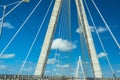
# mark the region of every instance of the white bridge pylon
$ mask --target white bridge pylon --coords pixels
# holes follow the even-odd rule
[[[81,57],[80,55],[79,57],[76,70],[75,76],[76,78],[80,78],[79,75],[79,71],[81,68],[81,72],[84,80],[85,80],[85,74],[83,68]]]
[[[53,10],[50,20],[47,31],[44,41],[40,55],[36,69],[34,75],[38,75],[43,76],[44,74],[46,65],[48,58],[49,53],[51,46],[54,34],[56,27],[56,26],[58,19],[63,0],[55,0],[55,4]],[[82,30],[84,34],[86,45],[87,43],[88,53],[89,53],[92,67],[94,76],[96,78],[102,78],[102,74],[98,59],[95,48],[93,41],[92,35],[91,34],[89,25],[87,19],[86,14],[84,8],[84,6],[82,0],[75,0],[77,9],[78,16],[79,22],[82,28]]]
[[[48,58],[49,53],[51,46],[54,34],[56,26],[58,19],[58,18],[62,4],[62,0],[56,0],[55,3],[52,14],[50,20],[47,31],[44,42],[42,48],[39,60],[38,61],[38,62],[34,75],[42,75],[40,76],[44,75],[44,73],[46,65]]]

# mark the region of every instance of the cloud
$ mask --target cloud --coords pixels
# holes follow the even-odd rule
[[[107,29],[100,26],[101,27],[98,27],[97,31],[100,33],[102,33],[107,31]]]
[[[57,60],[54,58],[50,59],[48,59],[47,64],[54,64]]]
[[[10,69],[9,71],[14,72],[15,70],[14,69]]]
[[[75,32],[80,33],[80,29],[78,27]]]
[[[97,31],[100,33],[106,32],[107,30],[107,28],[104,28],[100,26],[97,28]],[[88,26],[90,27],[90,31],[93,32],[95,32],[95,30],[94,26]],[[79,28],[77,28],[75,32],[80,33]]]
[[[120,70],[117,70],[117,73],[120,73]]]
[[[64,52],[71,51],[71,50],[76,48],[76,45],[72,43],[67,40],[66,40],[60,38],[53,40],[53,41],[51,49],[57,49]]]
[[[37,64],[31,61],[27,61],[26,64],[30,66],[33,66]],[[24,61],[23,60],[23,62],[24,62]]]
[[[0,65],[0,70],[6,69],[6,66],[4,65]]]
[[[89,62],[87,61],[85,61],[84,64],[89,64]]]
[[[92,26],[90,26],[90,30],[91,32],[95,32],[95,28]]]
[[[93,26],[88,26],[90,27],[90,31],[92,32],[96,31],[95,30]],[[82,32],[78,27],[75,32],[79,33]]]
[[[60,56],[60,54],[59,53],[55,53],[55,56]]]
[[[34,68],[32,67],[26,67],[28,68],[23,68],[23,71],[26,72],[30,72],[34,71]]]
[[[80,33],[82,33],[81,26],[80,28],[78,27],[75,32]]]
[[[45,75],[46,74],[50,73],[50,71],[45,71]]]
[[[15,54],[4,54],[0,56],[1,59],[7,59],[15,57]]]
[[[70,66],[68,64],[62,65],[57,64],[56,66],[57,68],[61,68],[64,69],[65,68],[69,68]]]
[[[11,23],[6,22],[4,23],[3,24],[3,28],[12,29],[16,28],[10,24]],[[0,23],[1,25],[1,21]]]
[[[101,58],[107,56],[107,53],[102,52],[98,54],[98,58]]]

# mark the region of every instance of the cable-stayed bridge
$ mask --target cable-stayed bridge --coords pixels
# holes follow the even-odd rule
[[[1,44],[5,42],[5,46],[0,49],[1,50],[0,57],[2,59],[12,57],[16,56],[14,55],[16,54],[9,55],[11,54],[5,54],[5,52],[12,51],[12,49],[7,49],[13,44],[12,48],[13,47],[20,52],[17,48],[21,47],[16,46],[15,44],[18,43],[27,39],[28,41],[21,45],[26,49],[28,49],[26,56],[25,54],[25,59],[24,59],[18,72],[14,75],[4,75],[4,74],[0,76],[1,79],[10,79],[17,80],[15,79],[26,80],[34,80],[43,78],[46,79],[51,80],[78,79],[80,78],[84,80],[88,79],[101,79],[105,78],[98,57],[105,57],[106,62],[108,67],[111,74],[109,78],[117,79],[118,78],[116,75],[108,55],[107,49],[106,49],[104,44],[100,35],[100,31],[107,31],[113,41],[114,45],[116,45],[117,51],[119,51],[120,47],[118,40],[113,33],[105,19],[94,1],[95,0],[91,0],[92,5],[93,5],[104,24],[106,28],[104,29],[100,27],[99,30],[96,26],[95,20],[93,18],[92,13],[89,8],[87,3],[86,0],[72,0],[74,1],[68,0],[48,0],[49,4],[44,2],[44,4],[42,0],[38,0],[37,4],[30,10],[24,11],[25,6],[26,5],[32,4],[31,1],[27,0],[21,0],[23,1],[19,1],[8,4],[2,4],[0,7],[2,8],[1,19],[0,17],[1,23],[0,30]],[[30,68],[25,69],[25,65],[26,66],[31,53],[34,47],[36,48],[34,52],[36,51],[37,47],[41,46],[39,45],[34,45],[38,42],[42,42],[41,43],[37,43],[42,45],[40,49],[35,53],[40,53],[40,54],[36,56],[41,56],[36,58],[38,58],[38,60],[34,69],[34,74],[30,75],[27,74],[27,73],[23,75],[23,71],[28,71],[28,72],[32,69]],[[8,39],[3,36],[5,32],[3,28],[6,27],[10,29],[15,28],[10,24],[6,22],[7,17],[9,20],[14,16],[16,19],[15,23],[18,27],[17,22],[17,20],[20,24],[18,25],[20,25],[10,38],[9,38],[7,42],[4,40]],[[77,35],[73,36],[73,32],[74,28],[73,23],[76,23],[78,27],[79,36],[77,42],[73,41]],[[33,36],[32,37],[33,39],[28,38],[30,37],[25,38],[25,32],[22,33],[22,28],[23,30],[25,26],[26,28],[26,24],[30,26],[27,26],[27,30],[29,30]],[[20,9],[21,8],[24,12],[26,12],[26,18],[25,16],[23,21],[14,11],[16,11]],[[98,54],[97,48],[100,48],[94,44],[96,40],[94,39],[98,38],[98,43],[99,43],[103,52],[98,56],[97,52]],[[76,44],[78,44],[79,42],[79,51],[76,51],[78,55],[74,55],[75,53],[74,49],[76,49]],[[96,33],[97,37],[93,39],[92,30],[93,28]],[[82,56],[82,60],[79,59],[78,64],[73,60],[78,59],[79,54],[80,55]],[[36,14],[41,16],[42,17],[40,24],[38,24],[39,18],[37,18]],[[41,6],[44,10],[44,5],[46,5],[47,9],[46,11],[39,8]],[[17,43],[12,44],[16,38],[19,36],[19,40],[15,42]],[[89,23],[88,16],[93,26],[92,29]],[[75,15],[76,13],[77,18],[73,18],[71,17]],[[30,41],[30,42],[32,42],[27,44],[31,47],[26,46],[26,43]],[[23,58],[23,55],[17,54],[17,55],[22,56],[18,58]],[[22,15],[22,11],[18,11],[18,15],[19,13]],[[37,14],[38,10],[42,13],[41,14]],[[2,65],[1,69],[6,67]],[[35,26],[40,26],[36,29]],[[81,72],[79,68],[81,65]],[[19,35],[21,32],[22,36],[20,36]],[[74,7],[70,7],[73,5],[74,3]],[[50,55],[51,59],[48,59]],[[36,17],[31,19],[31,17],[35,17],[34,16]],[[28,35],[26,36],[31,36],[32,35]],[[12,16],[8,16],[11,15],[12,13]],[[32,29],[28,29],[31,28],[32,26]],[[83,73],[83,76],[79,76],[82,75]],[[33,56],[30,57],[33,58]],[[77,10],[72,10],[75,9]],[[47,71],[48,68],[48,73]]]

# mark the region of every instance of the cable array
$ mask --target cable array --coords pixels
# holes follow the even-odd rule
[[[60,38],[61,36],[61,34],[62,24],[60,24],[58,28],[58,36],[57,34],[58,37],[56,38]],[[59,17],[60,23],[62,22],[63,18],[63,6],[65,5],[62,5],[61,13],[61,17],[59,13]],[[54,57],[55,61],[57,59],[57,55],[60,54],[60,51],[56,49],[55,52]],[[56,67],[56,61],[53,65],[52,75],[53,76],[55,71],[54,70]],[[59,64],[59,61],[61,60],[59,60],[57,64]],[[63,2],[64,4],[64,1]],[[60,56],[59,55],[59,57],[60,57]],[[53,78],[54,77],[52,77],[52,78]]]
[[[111,64],[106,51],[102,41],[100,37],[99,33],[97,29],[94,21],[89,8],[85,0],[84,0],[85,4],[86,7],[89,14],[91,20],[94,28],[96,32],[98,38],[100,42],[101,46],[103,50],[106,55],[105,56],[106,58],[112,73],[114,78],[116,78],[116,77]]]
[[[4,17],[6,9],[6,6],[3,6],[3,15],[1,16],[3,16],[1,20],[0,32],[0,37],[1,37],[3,24],[4,24]]]
[[[38,2],[38,3],[28,16],[23,23],[19,28],[12,38],[10,40],[6,46],[4,48],[0,54],[1,57],[2,55],[7,48],[8,48],[11,43],[15,38],[24,26],[29,19],[35,11],[41,2],[41,0]]]
[[[69,0],[63,0],[63,3],[61,11],[61,15],[58,16],[60,17],[59,21],[60,19],[58,34],[58,38],[69,39],[70,42],[72,42],[71,25],[71,1]],[[4,18],[8,15],[24,2],[29,2],[29,0],[23,0],[21,1],[13,2],[13,3],[5,5],[0,5],[0,7],[3,7],[3,13],[1,18],[0,19],[1,23],[0,28],[0,37],[1,35],[2,29],[4,22]],[[22,73],[24,67],[32,50],[40,32],[43,27],[44,24],[47,16],[49,12],[54,0],[52,0],[50,3],[50,4],[46,12],[41,24],[40,25],[38,30],[34,38],[32,43],[31,44],[30,49],[28,51],[24,61],[23,60],[23,64],[22,64],[18,73],[18,74]],[[16,37],[22,29],[24,26],[28,21],[34,13],[42,1],[43,0],[39,0],[39,2],[38,2],[30,13],[24,21],[17,31],[12,37],[2,51],[1,50],[0,56],[2,56],[6,50]],[[120,46],[117,40],[113,34],[107,23],[97,6],[93,0],[91,0],[93,4],[100,16],[105,25],[106,26],[114,41],[120,50]],[[86,7],[88,12],[93,25],[96,32],[98,38],[100,42],[102,48],[105,54],[106,52],[107,53],[105,49],[104,45],[100,37],[99,32],[98,32],[94,21],[89,8],[85,0],[84,0],[85,4]],[[85,39],[83,30],[83,26],[80,26],[80,23],[81,25],[79,18],[78,21],[80,36],[80,44],[82,52],[82,58],[84,58],[85,51],[84,47],[85,49],[84,43],[83,45],[84,41],[83,38]],[[59,59],[59,61],[57,65],[63,64],[62,63],[62,58],[63,56],[62,51],[57,50],[57,48],[54,55],[54,59],[56,60],[57,59],[57,55],[58,53],[60,54]],[[109,59],[107,54],[106,54],[106,58],[112,73],[114,78],[116,78],[116,76]],[[16,4],[18,4],[14,6],[11,10],[6,13],[6,9],[9,5],[10,6]],[[67,55],[69,56],[70,59],[72,58],[72,57],[71,53]],[[54,69],[56,66],[56,61],[53,66]],[[52,77],[54,73],[54,70],[52,70]],[[69,68],[71,72],[71,68],[69,66]],[[71,60],[70,61],[69,59],[69,63],[71,63]],[[59,53],[61,52],[61,54]]]
[[[53,2],[53,0],[52,0],[45,15],[43,20],[40,26],[34,39],[31,46],[30,47],[30,48],[24,61],[20,69],[19,73],[21,73],[26,63],[29,56],[34,45],[41,30],[45,21],[49,11]]]
[[[61,10],[61,13],[59,17],[60,17],[59,20],[60,21],[58,27],[59,28],[58,31],[58,37],[56,38],[61,39],[65,40],[64,39],[66,40],[69,39],[71,43],[71,27],[70,29],[71,25],[71,19],[70,14],[71,16],[71,12],[70,3],[71,5],[70,0],[66,0],[64,1],[63,2]],[[67,62],[63,62],[63,54],[65,54],[65,53],[61,51],[56,49],[54,57],[54,59],[57,59],[56,53],[61,55],[57,57],[60,57],[58,58],[59,60],[57,64],[58,65],[64,65],[62,64]],[[53,68],[57,67],[55,66],[56,64],[56,62],[53,66]],[[68,54],[66,55],[70,57],[71,54]],[[54,70],[52,70],[52,73],[54,73]],[[69,66],[69,70],[70,69],[69,71],[71,70]],[[71,60],[68,61],[71,62]],[[63,72],[62,69],[61,72]],[[66,75],[65,72],[64,74]]]
[[[22,3],[22,1],[17,1],[17,2],[14,2],[6,5],[0,5],[0,7],[2,7],[3,8],[3,14],[2,17],[0,18],[0,21],[1,21],[1,26],[0,26],[0,37],[1,37],[2,29],[4,23],[4,19],[8,15],[14,10]],[[8,6],[14,5],[14,4],[17,4],[16,6],[14,6],[9,12],[5,13],[6,12],[6,9]],[[17,3],[18,3],[18,4]]]
[[[3,16],[0,18],[1,21],[2,19],[2,18],[7,16],[8,15],[13,11],[22,3],[24,2],[22,1],[18,2],[20,3],[16,2],[19,3],[15,6]],[[11,5],[13,5],[12,3]],[[9,6],[8,4],[7,6]]]
[[[119,49],[120,49],[120,46],[117,40],[113,34],[106,21],[100,11],[97,6],[93,0],[91,0],[96,9],[104,23],[112,37]]]

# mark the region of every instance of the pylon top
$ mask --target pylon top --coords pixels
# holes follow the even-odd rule
[[[22,1],[27,3],[31,1],[29,0],[22,0]]]

